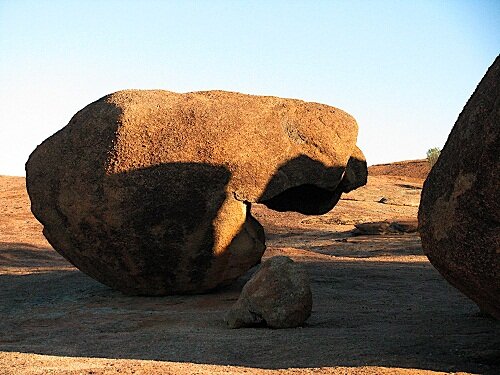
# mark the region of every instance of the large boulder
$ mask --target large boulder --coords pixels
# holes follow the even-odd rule
[[[478,304],[483,311],[500,320],[500,201],[498,197],[500,184],[500,139],[499,135],[500,117],[500,57],[497,57],[467,103],[454,126],[437,162],[433,168],[424,184],[419,211],[419,228],[423,248],[430,261],[449,282]]]
[[[310,315],[312,310],[312,295],[309,278],[303,267],[286,256],[276,256],[265,261],[254,275],[245,285],[238,300],[230,310],[226,320],[230,328],[251,327],[265,325],[271,328],[292,328],[302,325]]]
[[[31,155],[26,165],[27,185],[34,215],[44,226],[44,234],[55,249],[82,271],[105,284],[129,294],[155,295],[202,292],[232,281],[259,262],[265,249],[263,228],[250,214],[251,203],[260,202],[277,210],[319,214],[331,210],[343,193],[366,183],[366,160],[356,145],[357,124],[351,116],[341,110],[325,105],[275,97],[265,97],[218,91],[181,94],[165,91],[129,90],[108,95],[80,110],[65,127],[42,143]]]

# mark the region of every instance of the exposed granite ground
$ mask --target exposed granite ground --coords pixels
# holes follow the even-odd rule
[[[41,234],[41,227],[31,215],[22,177],[0,177],[0,374],[39,374],[43,373],[86,374],[123,373],[210,374],[226,373],[289,374],[424,374],[436,371],[500,374],[500,324],[479,315],[477,306],[445,282],[422,253],[418,234],[400,234],[350,237],[350,232],[358,222],[404,219],[415,219],[422,180],[395,176],[372,176],[367,186],[345,196],[334,210],[323,216],[277,213],[258,205],[253,210],[267,231],[268,247],[265,256],[284,254],[305,265],[311,277],[314,304],[311,317],[303,328],[276,330],[262,328],[231,330],[225,326],[224,317],[249,275],[230,288],[203,295],[154,298],[125,296],[102,285],[78,271],[52,250]],[[383,196],[386,203],[378,203]]]

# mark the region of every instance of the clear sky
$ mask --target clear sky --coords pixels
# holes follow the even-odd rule
[[[128,1],[55,1],[0,0],[0,174],[24,175],[24,163],[36,145],[65,125],[79,109],[108,93],[127,88],[164,89],[180,92],[216,89],[303,99],[332,105],[353,114],[359,125],[358,144],[365,153],[369,164],[420,158],[432,147],[442,147],[459,113],[489,66],[500,52],[500,0],[440,1]]]

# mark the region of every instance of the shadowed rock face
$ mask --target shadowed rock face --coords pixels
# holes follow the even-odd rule
[[[290,258],[283,256],[276,256],[265,261],[253,276],[245,285],[238,300],[231,309],[226,320],[230,328],[238,328],[265,325],[272,328],[290,328],[302,325],[310,315],[312,310],[312,296],[309,278],[302,266],[293,262]]]
[[[431,262],[449,282],[478,304],[483,311],[500,320],[500,201],[497,196],[500,183],[500,139],[499,135],[500,117],[500,57],[497,57],[464,108],[453,128],[437,162],[431,171],[424,185],[419,210],[419,228],[424,251]]]
[[[357,126],[353,118],[341,110],[324,105],[296,100],[254,96],[218,91],[179,94],[165,91],[146,91],[134,90],[114,93],[89,105],[77,113],[65,127],[42,143],[31,155],[26,165],[28,191],[34,215],[44,226],[44,234],[56,250],[81,270],[101,282],[126,293],[152,295],[201,292],[232,281],[259,262],[266,245],[262,226],[250,214],[250,203],[261,202],[279,211],[293,210],[313,214],[326,213],[336,204],[341,194],[366,183],[367,169],[363,154],[356,146]]]

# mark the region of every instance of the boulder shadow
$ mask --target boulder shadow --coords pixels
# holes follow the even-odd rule
[[[202,295],[181,295],[158,297],[128,296],[111,289],[76,270],[60,269],[60,258],[51,254],[51,249],[30,248],[19,244],[6,244],[2,247],[3,263],[22,256],[42,260],[47,268],[44,272],[15,272],[5,268],[0,275],[0,333],[0,350],[61,356],[142,359],[276,369],[295,367],[376,366],[412,368],[446,371],[493,372],[500,369],[500,325],[477,315],[475,305],[447,284],[428,262],[384,262],[367,259],[337,262],[333,259],[321,261],[305,260],[304,264],[310,275],[314,301],[312,316],[302,328],[278,330],[252,328],[236,330],[229,329],[224,322],[225,315],[238,297],[245,278],[226,288]],[[287,168],[278,171],[260,202],[285,211],[291,208],[309,211],[323,210],[338,197],[322,199],[323,195],[308,186],[285,188],[283,176],[291,175]],[[183,215],[191,203],[192,195],[183,196],[184,205],[161,206],[157,211],[158,202],[145,200],[139,193],[133,202],[153,208],[137,218],[137,225],[149,225],[163,218],[162,209],[179,210],[179,215]],[[140,170],[114,177],[118,187],[122,178],[148,185],[147,180],[158,178],[168,166],[160,166],[146,171]],[[273,195],[271,186],[284,186],[280,194]],[[167,189],[159,193],[173,202]],[[132,215],[134,211],[123,207],[123,214]],[[197,193],[202,194],[206,186],[196,186]],[[213,240],[213,234],[207,233],[206,241]],[[219,189],[226,189],[227,180]]]
[[[156,297],[126,296],[99,283],[76,270],[57,270],[35,273],[0,275],[0,320],[0,350],[61,356],[142,359],[276,369],[293,367],[374,366],[417,368],[440,371],[493,373],[500,368],[500,324],[478,315],[474,304],[446,283],[428,262],[407,262],[353,261],[346,262],[324,261],[307,261],[303,263],[310,274],[314,301],[312,316],[303,328],[278,330],[252,328],[235,330],[228,329],[224,321],[225,315],[237,298],[245,280],[209,294]]]
[[[23,269],[29,270],[33,272],[44,267],[53,268],[56,264],[60,264],[61,267],[72,267],[65,259],[52,249],[49,247],[42,247],[27,243],[10,243],[0,242],[0,274],[6,272],[15,272],[16,270]]]

